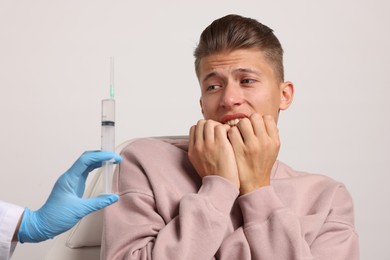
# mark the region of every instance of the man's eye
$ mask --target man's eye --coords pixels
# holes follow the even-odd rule
[[[221,87],[220,85],[211,85],[207,87],[207,91],[210,91],[215,90]]]
[[[250,84],[255,82],[255,80],[251,79],[245,79],[241,80],[241,83],[244,84]]]

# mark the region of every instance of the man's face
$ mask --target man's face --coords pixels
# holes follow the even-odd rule
[[[223,123],[233,123],[235,119],[247,117],[256,112],[262,115],[272,115],[277,123],[279,110],[287,109],[292,100],[293,94],[293,86],[291,82],[279,82],[273,69],[260,50],[256,49],[240,49],[230,52],[226,52],[210,55],[201,59],[199,69],[199,80],[201,88],[201,96],[200,103],[203,115],[205,119],[211,119]]]

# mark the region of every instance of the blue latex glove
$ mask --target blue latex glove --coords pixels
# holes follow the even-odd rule
[[[26,242],[38,242],[46,240],[62,233],[70,229],[82,218],[92,212],[103,208],[115,202],[120,198],[115,194],[102,195],[94,198],[82,198],[85,187],[85,183],[89,173],[96,168],[101,167],[103,161],[114,159],[116,164],[121,161],[121,157],[117,154],[111,152],[101,151],[90,151],[82,154],[78,160],[73,164],[71,168],[58,179],[46,203],[38,211],[30,211],[26,207],[18,233],[18,241],[23,243]]]

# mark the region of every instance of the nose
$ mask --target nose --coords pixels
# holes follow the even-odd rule
[[[239,85],[237,85],[233,83],[228,83],[230,84],[227,84],[223,90],[223,91],[220,102],[220,106],[226,109],[232,108],[232,107],[241,105],[243,102],[242,92]]]

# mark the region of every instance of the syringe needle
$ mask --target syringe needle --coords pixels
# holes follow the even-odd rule
[[[114,58],[112,55],[110,58],[110,98],[114,98],[115,96],[114,79]]]

